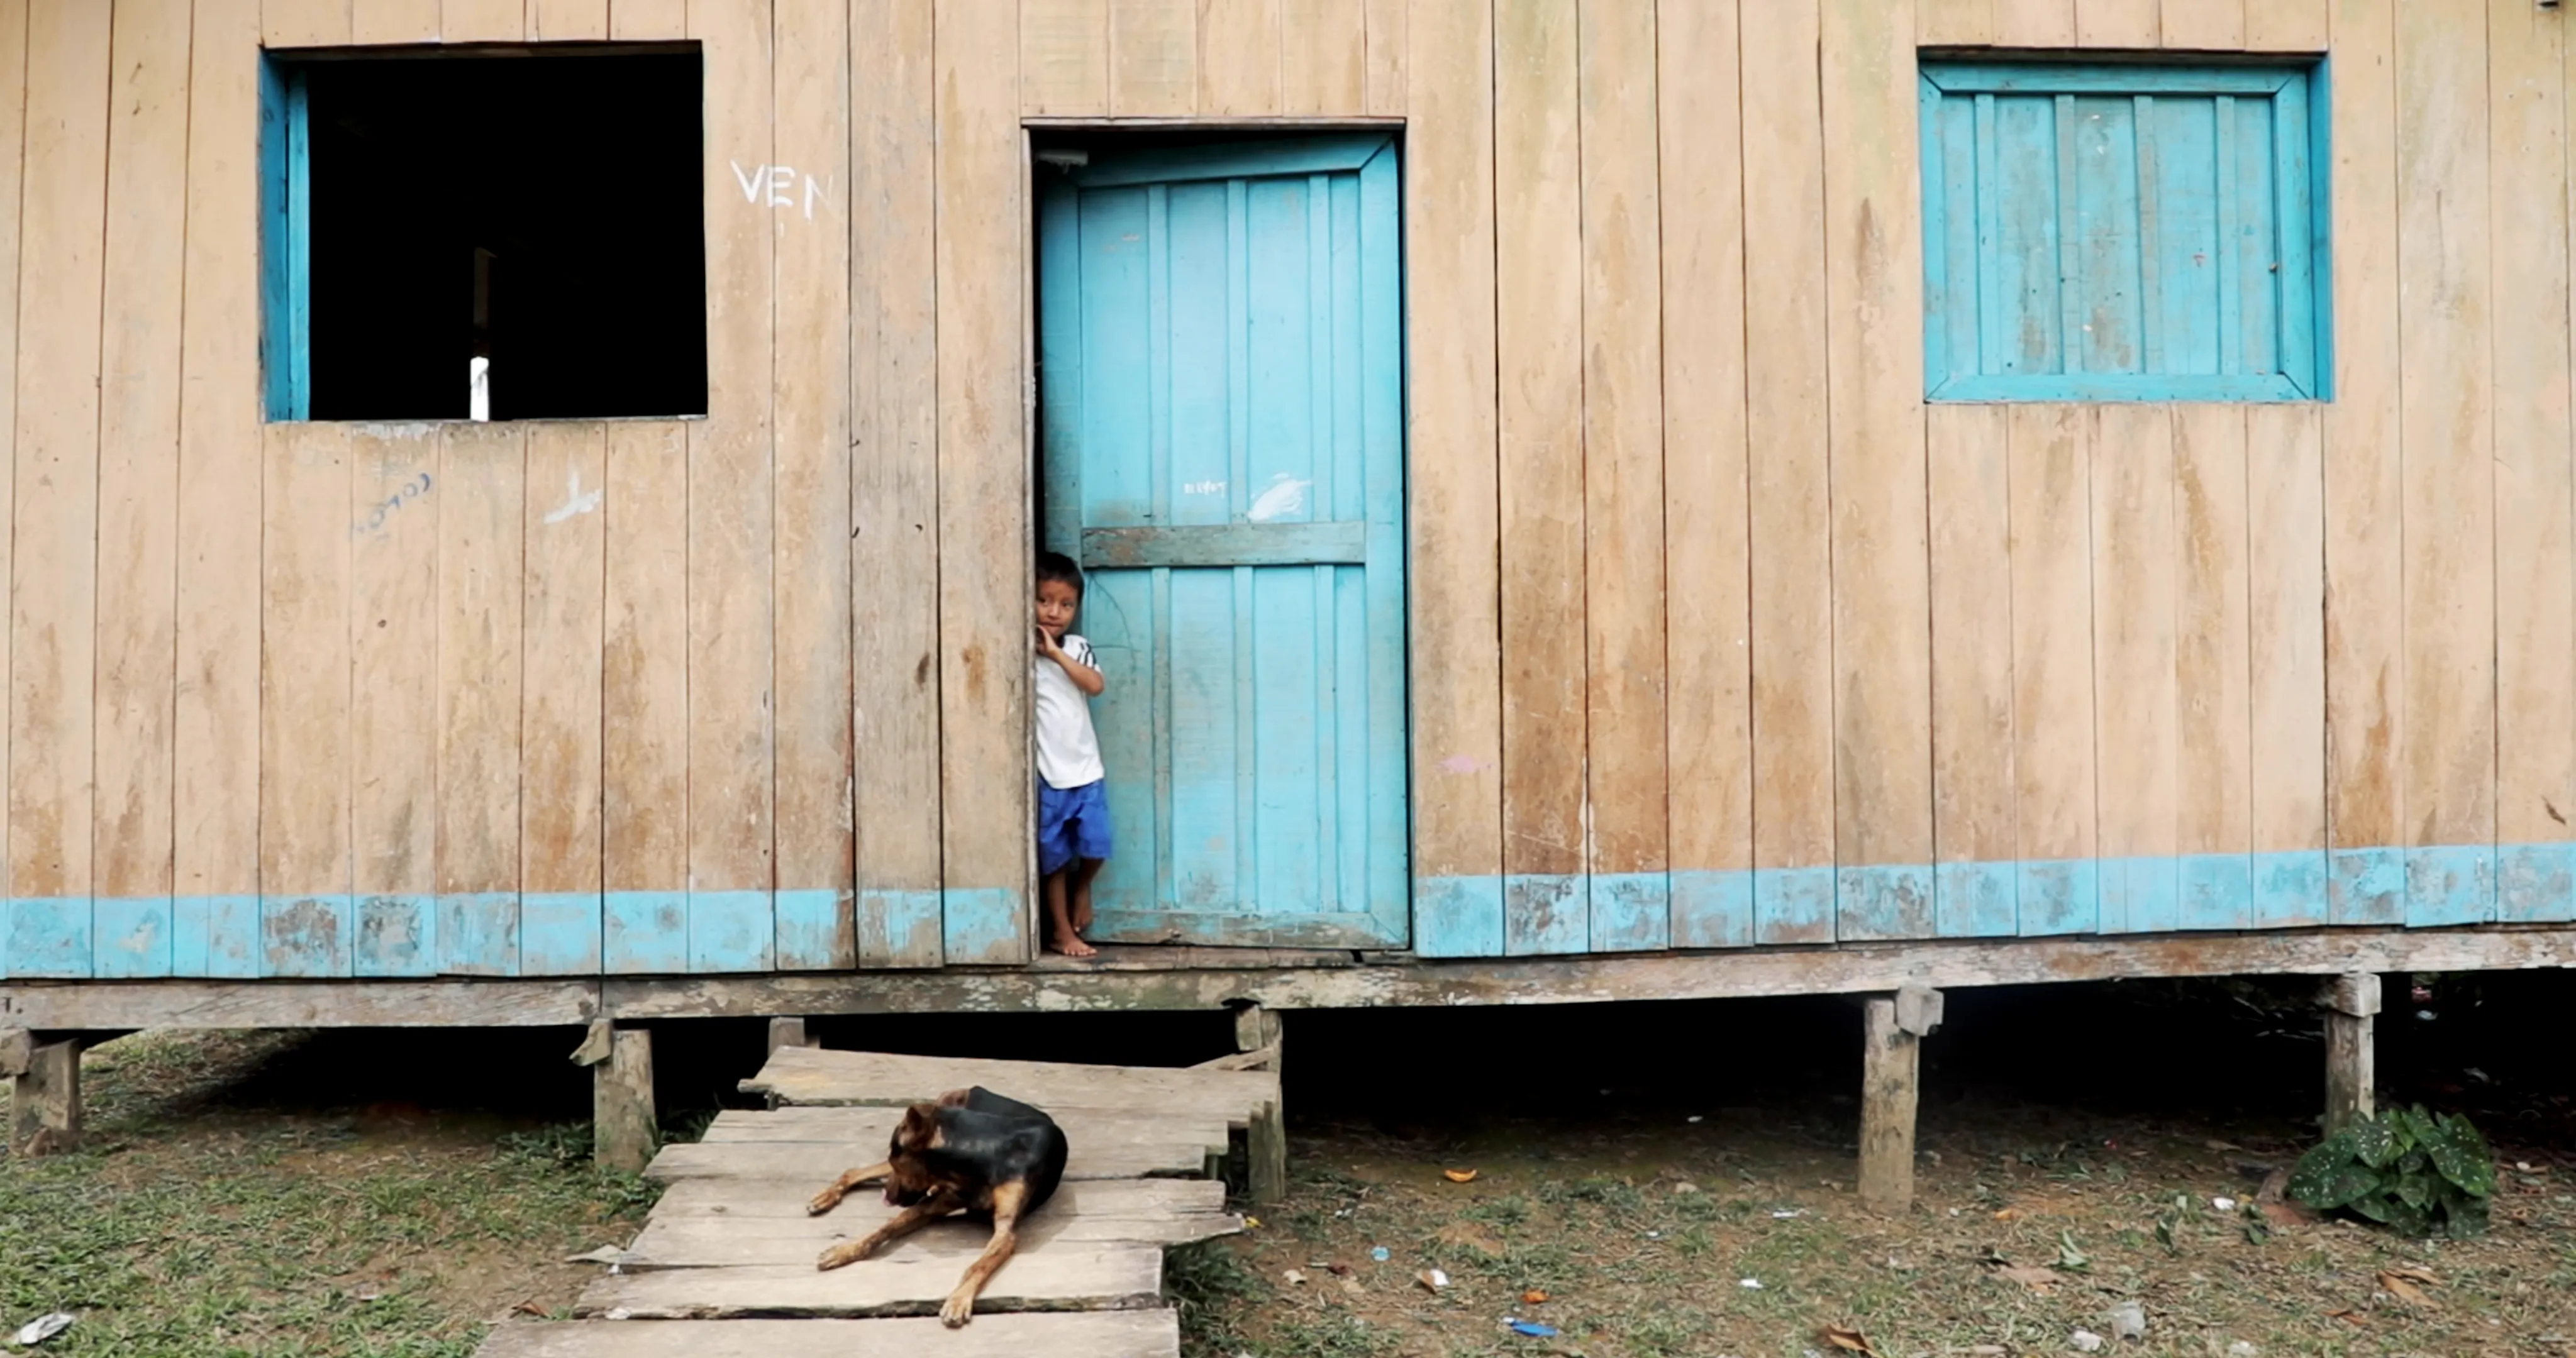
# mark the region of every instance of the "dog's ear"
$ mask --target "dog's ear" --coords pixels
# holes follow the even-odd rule
[[[970,1089],[951,1090],[941,1095],[937,1101],[938,1106],[948,1108],[960,1108],[968,1104],[974,1091]]]
[[[908,1152],[917,1153],[937,1144],[940,1121],[938,1104],[922,1103],[908,1107],[897,1133],[897,1144]]]

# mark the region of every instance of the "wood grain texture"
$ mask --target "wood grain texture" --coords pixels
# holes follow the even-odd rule
[[[2101,928],[2110,932],[2139,932],[2177,927],[2171,870],[2177,821],[2176,542],[2173,415],[2161,406],[2104,405],[2085,412],[2090,437],[2093,556],[2094,678],[2100,782]]]
[[[538,0],[442,0],[441,37],[447,43],[514,43],[527,39],[527,9]],[[740,7],[747,12],[755,8],[765,11],[766,6],[755,1]]]
[[[2253,729],[2250,552],[2248,407],[2181,406],[2173,414],[2174,648],[2177,850],[2185,856],[2183,918],[2188,927],[2242,927],[2251,908],[2243,868],[2235,869],[2234,890],[2215,890],[2226,878],[2223,869],[2205,874],[2196,892],[2191,856],[2244,856],[2252,850]]]
[[[2076,44],[2075,0],[1993,0],[1994,42],[2000,46],[2045,48],[2070,48]]]
[[[1830,501],[1828,491],[1826,260],[1824,163],[1817,62],[1820,23],[1815,0],[1785,0],[1742,10],[1745,182],[1762,188],[1747,195],[1745,211],[1747,325],[1764,339],[1747,350],[1748,440],[1752,558],[1764,566],[1753,585],[1751,619],[1756,869],[1824,869],[1834,865],[1834,676]],[[1807,908],[1774,923],[1767,901],[1757,900],[1757,942],[1822,941],[1830,937],[1830,893],[1821,922]]]
[[[93,889],[93,746],[103,263],[110,87],[109,9],[79,0],[40,0],[29,7],[23,198],[20,220],[19,348],[17,358],[9,774],[11,888],[18,898],[88,897]]]
[[[687,507],[686,429],[678,423],[619,422],[608,425],[602,510],[605,606],[602,684],[603,883],[611,892],[681,892],[686,889],[688,832],[686,547]]]
[[[2010,409],[2009,446],[2017,860],[2066,866],[2042,875],[2025,870],[2017,892],[2021,933],[2090,932],[2095,922],[2094,886],[2081,866],[2097,849],[2093,615],[2092,472],[2084,416],[2074,407],[2022,405]]]
[[[0,2],[0,362],[9,379],[0,383],[0,450],[11,473],[0,480],[0,523],[15,524],[15,443],[18,425],[18,377],[23,319],[20,306],[23,172],[27,106],[25,97],[28,74],[29,0]],[[12,592],[11,625],[0,625],[0,674],[11,674],[15,606]],[[11,807],[9,760],[0,757],[0,807]],[[11,851],[0,835],[0,891],[9,888]],[[0,553],[0,591],[9,591],[14,575],[13,564]]]
[[[2248,518],[2250,526],[2249,593],[2252,848],[2259,854],[2322,850],[2326,847],[2326,770],[2325,517],[2321,411],[2314,406],[2259,406],[2248,411]]]
[[[1598,875],[1664,874],[1669,862],[1665,655],[1663,442],[1655,26],[1652,10],[1617,0],[1580,0],[1582,139],[1585,635],[1587,650],[1588,859],[1595,875],[1593,945],[1604,948],[1663,947],[1668,943],[1667,894],[1660,884],[1631,902],[1620,888],[1608,919]]]
[[[942,761],[943,880],[952,902],[959,891],[1004,892],[1020,917],[979,928],[971,955],[958,955],[959,932],[951,920],[949,961],[1024,961],[1029,944],[1024,916],[1033,901],[1028,714],[1031,556],[1025,398],[1027,175],[1010,72],[968,57],[1009,40],[1016,8],[1006,0],[963,0],[935,8],[937,73],[937,353]],[[1022,266],[996,268],[994,261],[1024,261]]]
[[[1512,877],[1570,878],[1586,871],[1586,697],[1583,180],[1576,0],[1503,0],[1495,5],[1494,130],[1496,341],[1503,781],[1503,872]],[[1506,896],[1506,946],[1509,951],[1583,951],[1588,938],[1582,898],[1574,882],[1549,880]]]
[[[186,180],[190,13],[187,0],[135,0],[114,10],[109,118],[98,478],[99,482],[95,852],[99,894],[126,899],[166,899],[172,892],[177,586],[177,485],[186,196],[169,190]],[[163,959],[152,971],[167,971],[167,919],[132,920],[131,948]]]
[[[1414,336],[1410,359],[1409,479],[1415,872],[1418,878],[1485,877],[1501,872],[1501,730],[1498,673],[1496,387],[1494,313],[1494,135],[1491,13],[1478,7],[1414,0],[1407,22],[1411,53],[1437,56],[1408,62],[1407,107],[1415,129],[1407,146],[1408,311],[1420,316],[1430,307],[1453,318],[1431,334]]]
[[[734,1320],[719,1324],[672,1326],[603,1321],[496,1326],[480,1353],[483,1358],[736,1358],[838,1358],[884,1344],[934,1345],[948,1358],[1022,1358],[1033,1353],[1055,1358],[1177,1358],[1179,1351],[1176,1311],[1154,1310],[992,1316],[979,1312],[970,1328],[947,1331],[936,1318],[853,1320]]]
[[[1290,115],[1359,117],[1370,112],[1366,95],[1369,38],[1367,0],[1277,0],[1281,8],[1280,81],[1281,91],[1280,112]]]
[[[1111,115],[1120,117],[1183,116],[1194,112],[1199,93],[1197,15],[1196,0],[1109,0],[1109,103]]]
[[[610,37],[615,40],[665,40],[686,37],[686,0],[610,0]]]
[[[1822,13],[1826,223],[1834,622],[1836,861],[1845,867],[1903,867],[1838,913],[1880,935],[1919,936],[1932,932],[1932,884],[1916,874],[1933,859],[1931,670],[1925,449],[1919,138],[1911,5],[1884,0],[1827,0]]]
[[[526,434],[526,491],[519,525],[524,546],[519,775],[521,786],[516,887],[527,893],[597,895],[602,889],[603,679],[606,535],[604,517],[608,429],[597,422],[551,421],[532,424]]]
[[[356,426],[349,437],[352,469],[346,510],[352,542],[351,605],[349,610],[351,766],[364,772],[351,781],[352,893],[425,900],[436,893],[439,714],[440,435],[434,426]]]
[[[604,39],[609,35],[610,0],[526,0],[527,37],[531,42],[592,41]]]
[[[459,424],[443,426],[438,473],[438,719],[437,892],[446,897],[481,898],[464,905],[482,922],[473,936],[449,929],[445,902],[441,922],[443,969],[460,964],[472,974],[511,974],[516,966],[517,893],[521,871],[526,499],[525,432],[513,424]]]
[[[351,889],[349,752],[351,536],[346,518],[352,496],[347,428],[320,424],[267,425],[263,517],[261,885],[270,898],[345,896]]]
[[[1982,46],[1995,42],[1995,0],[1916,0],[1917,41],[1924,46]]]
[[[2162,0],[2159,39],[2166,49],[2208,51],[2232,51],[2245,47],[2249,9],[2265,7],[2278,0]]]
[[[401,44],[435,42],[439,38],[442,16],[442,0],[348,0],[351,43],[359,45]]]
[[[2411,848],[2493,845],[2496,825],[2495,433],[2492,374],[2483,346],[2491,324],[2489,219],[2488,72],[2484,0],[2412,0],[2398,6],[2396,28],[2400,411],[2404,532],[2405,722],[2400,761],[2407,811],[2401,842]],[[2417,879],[2410,858],[2409,919],[2424,919],[2428,894],[2442,899],[2440,918],[2483,917],[2492,891],[2447,871],[2440,887]]]
[[[351,0],[261,0],[262,43],[269,48],[284,48],[346,45],[351,39]]]
[[[240,321],[259,309],[257,274],[242,263],[256,255],[259,217],[256,173],[259,0],[197,0],[192,37],[181,357],[178,550],[174,757],[175,893],[185,896],[239,896],[257,892],[260,728],[259,687],[260,545],[242,526],[260,521],[261,452],[258,332]],[[0,184],[0,232],[15,232],[15,158],[0,157],[11,177]],[[0,9],[0,82],[10,81],[7,38],[14,30],[10,10]],[[0,146],[18,140],[6,123],[0,123]],[[0,83],[0,110],[19,107]]]
[[[800,894],[779,920],[780,965],[794,967],[853,965],[852,659],[849,185],[853,182],[849,109],[852,52],[848,0],[776,0],[775,154],[821,182],[821,193],[800,193],[801,209],[780,212],[785,229],[776,239],[774,414],[776,471],[773,624],[777,721],[777,885]]]
[[[1106,116],[1109,111],[1109,15],[1111,0],[1025,0],[1019,16],[1022,113],[1034,116]],[[868,40],[868,51],[879,60],[903,61],[881,29]],[[862,12],[882,15],[882,6],[862,0]]]
[[[1933,860],[1937,865],[2008,864],[2017,856],[2015,806],[2014,630],[2009,437],[2010,413],[2005,407],[1941,405],[1927,411],[1933,710]],[[1937,930],[1944,935],[1980,932],[2008,921],[2012,895],[1999,889],[1984,900],[1975,874],[1937,871]]]
[[[1366,0],[1366,106],[1372,116],[1403,116],[1408,106],[1409,80],[1407,56],[1411,0]]]
[[[1672,807],[1673,941],[1677,947],[1750,943],[1750,902],[1702,902],[1686,873],[1741,871],[1753,867],[1752,688],[1748,639],[1752,572],[1747,487],[1743,128],[1737,60],[1741,6],[1734,0],[1658,10],[1658,124],[1662,250],[1667,642],[1670,695],[1668,751]]]
[[[1281,26],[1282,0],[1197,0],[1197,112],[1202,116],[1231,117],[1271,116],[1280,111],[1282,48],[1286,38]],[[1300,35],[1300,45],[1313,41],[1312,35]]]
[[[2252,51],[2322,53],[2329,47],[2330,7],[2336,0],[2248,0],[2246,11],[2246,47]]]
[[[934,133],[929,0],[867,0],[852,27],[853,52],[878,61],[869,79],[853,83],[855,161],[852,229],[853,561],[854,645],[858,920],[856,946],[861,965],[938,966],[943,956],[937,914],[920,908],[941,887],[940,826],[938,567],[935,203],[930,150]]]
[[[688,432],[689,797],[692,806],[688,888],[693,892],[767,892],[772,889],[774,813],[773,640],[773,269],[781,210],[747,203],[734,184],[735,163],[775,165],[770,4],[692,6],[691,36],[702,43],[705,60],[709,415]]]
[[[2159,45],[2161,27],[2160,0],[2075,0],[2076,41],[2079,46],[2142,49],[2151,49]]]

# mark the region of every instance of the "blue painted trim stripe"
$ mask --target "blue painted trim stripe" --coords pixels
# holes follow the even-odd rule
[[[813,890],[779,890],[773,899],[776,966],[783,971],[836,969],[854,964],[852,931],[844,924],[843,902],[853,899],[850,892],[832,889]]]
[[[2267,96],[2304,77],[2312,63],[2299,62],[2262,66],[2177,65],[2037,62],[1960,63],[1925,62],[1921,74],[1945,93],[2157,95],[2236,95]]]
[[[609,891],[603,898],[603,972],[614,975],[677,975],[689,973],[689,896],[683,891]]]
[[[953,887],[943,892],[943,937],[946,959],[953,964],[1004,964],[1018,960],[1028,928],[1024,897],[1020,891],[1007,888],[966,889]]]

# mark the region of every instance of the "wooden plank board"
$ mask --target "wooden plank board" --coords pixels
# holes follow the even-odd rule
[[[874,1150],[896,1129],[906,1109],[892,1106],[814,1106],[790,1105],[767,1111],[730,1110],[717,1115],[700,1142],[707,1144],[795,1142],[822,1142]],[[1057,1118],[1070,1140],[1134,1139],[1148,1130],[1173,1143],[1194,1142],[1221,1153],[1229,1140],[1224,1116],[1208,1117],[1193,1125],[1176,1122],[1170,1113],[1159,1107],[1149,1112],[1107,1113],[1086,1109],[1069,1109]]]
[[[351,42],[357,46],[435,42],[439,38],[442,15],[442,0],[349,0]]]
[[[1817,0],[1783,0],[1742,10],[1744,126],[1745,182],[1762,187],[1745,200],[1746,314],[1763,317],[1763,343],[1747,347],[1749,475],[1752,558],[1764,567],[1752,590],[1751,635],[1756,943],[1830,942],[1834,925],[1835,749],[1832,571],[1828,466],[1825,194]]]
[[[1742,112],[1738,82],[1740,6],[1735,0],[1713,1],[1657,13],[1665,460],[1664,496],[1670,711],[1667,746],[1673,817],[1670,827],[1672,944],[1681,947],[1741,946],[1752,942],[1752,704],[1748,627],[1752,580],[1747,503],[1745,264]]]
[[[613,40],[665,40],[686,37],[686,0],[610,0],[610,35]]]
[[[1874,0],[1827,0],[1822,12],[1829,400],[1831,437],[1833,642],[1838,688],[1834,717],[1835,859],[1841,870],[1836,929],[1838,938],[1920,937],[1934,932],[1931,664],[1925,449],[1918,91],[1912,75],[1915,25],[1909,4]]]
[[[1289,115],[1349,117],[1367,115],[1368,31],[1367,0],[1276,0],[1280,7],[1280,112]]]
[[[1117,117],[1183,117],[1194,112],[1199,90],[1196,0],[1109,0],[1109,109]]]
[[[783,1216],[743,1220],[711,1219],[671,1220],[657,1215],[628,1247],[623,1265],[630,1272],[649,1269],[811,1265],[821,1251],[843,1241],[861,1238],[892,1215],[890,1208],[871,1215],[850,1215],[849,1205],[825,1217]],[[1117,1244],[1173,1246],[1241,1231],[1242,1219],[1220,1210],[1190,1214],[1159,1212],[1126,1217],[1066,1212],[1053,1200],[1020,1227],[1018,1256],[1035,1258],[1052,1249]],[[983,1250],[991,1236],[991,1225],[961,1218],[931,1226],[871,1257],[888,1261],[943,1260],[960,1267]],[[883,1209],[883,1197],[871,1195],[865,1200]]]
[[[2160,0],[2075,0],[2076,41],[2079,46],[2142,49],[2156,48],[2160,37]]]
[[[1597,951],[1659,949],[1670,945],[1662,383],[1655,20],[1652,10],[1621,0],[1579,0],[1583,291],[1583,515],[1586,676],[1586,858],[1590,874],[1590,948]]]
[[[2174,738],[2179,882],[2179,924],[2188,929],[2244,928],[2252,923],[2252,679],[2248,411],[2234,406],[2183,406],[2173,413],[2174,645],[2172,665],[2178,723]]]
[[[261,0],[262,43],[269,48],[284,48],[346,45],[351,39],[350,18],[351,0]]]
[[[1022,113],[1033,116],[1106,116],[1109,111],[1109,0],[1024,0],[1019,18]],[[880,37],[869,38],[871,50],[893,57]],[[881,8],[884,0],[876,0],[872,8]]]
[[[2246,47],[2252,51],[2275,52],[2323,53],[2328,47],[2330,27],[2329,0],[2248,0],[2246,11]]]
[[[1367,42],[1365,79],[1367,112],[1373,116],[1400,117],[1407,111],[1409,90],[1408,43],[1411,0],[1364,0],[1366,7]]]
[[[785,1266],[663,1270],[604,1278],[584,1292],[574,1311],[583,1318],[618,1313],[636,1319],[859,1317],[933,1314],[957,1284],[959,1269],[954,1258],[888,1258],[821,1273],[809,1263]],[[1013,1259],[999,1271],[977,1303],[977,1312],[1128,1310],[1158,1306],[1162,1257],[1160,1246],[1112,1245],[1067,1248]]]
[[[21,260],[43,260],[43,268],[20,268],[19,332],[29,340],[16,354],[15,465],[9,772],[10,970],[15,975],[88,975],[91,965],[93,710],[96,608],[102,273],[110,70],[110,16],[104,7],[52,0],[32,5],[28,24]]]
[[[2009,411],[2001,406],[1940,405],[1927,411],[1934,750],[1935,933],[1944,936],[1990,936],[2017,933],[2016,891],[2015,742]]]
[[[2397,760],[2406,740],[2405,672],[2400,407],[2397,101],[2393,0],[2337,0],[2332,25],[2338,67],[2331,85],[2335,193],[2333,211],[2336,398],[2324,411],[2323,445],[2326,527],[2330,882],[2330,918],[2337,923],[2397,923],[2406,918],[2403,864],[2394,852],[2410,818]]]
[[[180,387],[179,501],[174,764],[174,970],[203,975],[247,975],[255,970],[249,930],[259,881],[261,563],[258,536],[242,527],[257,520],[261,465],[259,334],[241,321],[259,308],[257,271],[242,267],[258,250],[259,208],[257,175],[259,0],[197,0],[193,22],[181,363],[190,380]],[[15,157],[0,157],[0,241],[0,258],[15,258]],[[18,108],[7,36],[22,31],[10,9],[0,8],[0,110]],[[0,120],[0,146],[18,141],[13,124]],[[15,307],[2,307],[14,335]]]
[[[1030,949],[1033,853],[1029,835],[1031,788],[1027,692],[1031,680],[1029,606],[1032,572],[1025,394],[1026,356],[1027,165],[1012,74],[975,55],[1010,41],[1015,7],[1003,0],[936,6],[936,217],[939,578],[944,952],[948,961],[1005,964],[1026,960]]]
[[[687,565],[689,736],[688,781],[690,806],[724,811],[690,817],[688,930],[690,970],[768,970],[774,961],[774,723],[767,699],[773,683],[773,270],[779,211],[768,192],[748,203],[735,177],[756,165],[776,166],[769,5],[691,6],[691,36],[701,42],[705,61],[709,414],[689,428]]]
[[[2564,701],[2568,674],[2576,673],[2576,459],[2571,459],[2569,304],[2570,231],[2565,32],[2563,18],[2497,0],[2490,10],[2490,145],[2499,174],[2493,182],[2492,257],[2511,262],[2510,303],[2495,310],[2493,345],[2494,414],[2498,917],[2519,920],[2576,918],[2576,877],[2571,877],[2569,818],[2576,803],[2576,706]]]
[[[93,911],[96,968],[106,975],[165,975],[170,972],[176,676],[177,476],[186,199],[169,188],[186,180],[190,12],[187,0],[137,0],[116,8],[111,36],[113,84],[109,118],[98,478],[95,855],[98,896]]]
[[[526,39],[527,6],[537,0],[442,0],[441,38],[447,43],[515,43]],[[742,6],[747,12],[752,6]]]
[[[2074,46],[2076,33],[2074,0],[1993,0],[1994,43],[2002,46],[2043,48],[2069,48]]]
[[[2232,51],[2245,47],[2249,9],[2265,7],[2279,0],[2162,0],[2159,37],[2163,48],[2204,51]]]
[[[1504,953],[1515,954],[1588,952],[1585,738],[1586,659],[1583,336],[1584,278],[1577,0],[1503,0],[1494,7],[1494,111],[1498,477],[1502,707]]]
[[[652,1224],[704,1223],[758,1234],[800,1229],[810,1220],[806,1206],[820,1186],[799,1180],[734,1178],[677,1180],[664,1189],[653,1210]],[[1044,1211],[1075,1217],[1091,1216],[1111,1221],[1131,1221],[1154,1216],[1180,1217],[1225,1215],[1226,1184],[1216,1179],[1155,1177],[1122,1179],[1091,1179],[1065,1182]],[[854,1193],[828,1219],[840,1225],[881,1223],[895,1212],[874,1189]],[[893,1110],[789,1109],[749,1117],[784,1117],[798,1114],[866,1117],[887,1114]]]
[[[352,541],[352,596],[348,622],[352,669],[349,755],[353,768],[366,771],[351,781],[352,885],[358,919],[355,971],[364,976],[431,974],[436,967],[435,929],[438,727],[440,437],[434,425],[367,426],[352,429],[349,519]]]
[[[527,0],[526,22],[528,40],[545,42],[599,40],[608,37],[610,0]]]
[[[772,1054],[757,1078],[743,1082],[746,1092],[773,1092],[786,1102],[811,1105],[824,1103],[892,1106],[933,1099],[948,1091],[980,1085],[1042,1107],[1160,1109],[1175,1100],[1211,1103],[1229,1110],[1229,1123],[1278,1097],[1278,1076],[1272,1072],[1237,1072],[1155,1067],[1121,1067],[1045,1062],[1004,1061],[783,1047]]]
[[[729,1181],[782,1181],[801,1185],[808,1197],[839,1174],[883,1157],[885,1143],[881,1137],[866,1143],[811,1142],[680,1144],[663,1147],[646,1170],[647,1177],[663,1182],[709,1178]],[[1125,1180],[1150,1176],[1194,1176],[1204,1173],[1211,1148],[1184,1128],[1164,1133],[1141,1123],[1129,1123],[1130,1135],[1092,1140],[1075,1148],[1068,1158],[1067,1177],[1086,1180]]]
[[[2177,731],[2174,442],[2172,412],[2163,406],[2103,406],[2085,412],[2091,455],[2093,658],[2099,776],[2100,929],[2106,933],[2171,930],[2178,925],[2175,865]]]
[[[605,738],[602,751],[603,967],[610,972],[685,971],[688,807],[686,546],[687,542],[687,432],[681,423],[616,422],[607,426],[607,462],[601,507],[605,606],[601,709]]]
[[[1034,1353],[1053,1358],[1179,1358],[1177,1312],[1158,1308],[1116,1312],[980,1315],[962,1330],[946,1330],[936,1318],[873,1320],[737,1320],[719,1324],[674,1325],[655,1321],[608,1321],[505,1324],[494,1328],[477,1352],[478,1358],[846,1358],[857,1354],[935,1351],[947,1358],[1021,1358]]]
[[[1995,36],[1995,0],[1916,0],[1917,41],[1924,46],[1981,46],[1993,43]]]
[[[1196,73],[1198,81],[1196,110],[1201,116],[1254,117],[1274,115],[1280,111],[1281,46],[1287,39],[1281,28],[1282,0],[1198,0]],[[1313,41],[1313,35],[1298,34],[1300,46]]]
[[[2496,828],[2494,379],[2484,347],[2491,341],[2487,55],[2484,0],[2411,0],[2398,6],[2396,25],[2398,264],[2403,283],[2399,330],[2400,432],[2403,450],[2404,729],[2399,766],[2406,796],[2407,920],[2415,924],[2477,922],[2493,913],[2492,850]]]
[[[28,0],[0,2],[0,265],[0,347],[0,359],[8,378],[0,383],[0,456],[5,456],[11,474],[0,479],[0,520],[14,526],[14,453],[18,422],[17,379],[22,321],[19,301],[22,278],[18,265],[23,226],[22,207],[29,29]],[[10,674],[13,625],[0,625],[0,674]],[[0,807],[9,807],[9,760],[0,756]],[[10,853],[0,835],[0,894],[8,888]],[[0,553],[0,590],[8,590],[13,576],[13,564]]]
[[[351,538],[347,517],[351,499],[348,433],[343,425],[273,424],[266,426],[263,519],[262,714],[260,976],[346,976],[354,968],[352,950],[349,737]]]
[[[771,402],[774,425],[773,573],[774,701],[776,716],[776,964],[783,969],[846,968],[856,963],[852,908],[854,833],[853,815],[850,332],[851,39],[848,0],[775,0],[774,159],[794,164],[806,183],[796,208],[779,210],[773,297],[776,353]]]
[[[2326,732],[2325,516],[2321,411],[2311,406],[2274,405],[2248,410],[2248,522],[2262,527],[2251,534],[2249,565],[2249,632],[2251,672],[2251,846],[2256,855],[2254,925],[2272,927],[2324,923],[2326,916]]]
[[[94,981],[81,984],[0,988],[0,1016],[16,1026],[86,1030],[422,1027],[556,1027],[585,1024],[600,1015],[596,981],[304,981],[265,979],[246,981]]]
[[[1440,56],[1409,63],[1406,195],[1408,312],[1446,315],[1443,344],[1414,346],[1409,370],[1410,611],[1415,948],[1429,955],[1494,955],[1503,951],[1501,743],[1496,432],[1494,158],[1492,15],[1487,8],[1415,0],[1407,24],[1411,49]]]
[[[602,967],[603,667],[606,533],[601,512],[606,494],[607,429],[596,422],[563,421],[532,424],[526,436],[526,486],[520,524],[524,545],[523,680],[520,686],[520,787],[517,886],[521,893],[521,972],[528,975],[597,973]]]
[[[2009,447],[2016,806],[2017,922],[2022,935],[2091,932],[2097,924],[2095,713],[2091,528],[2092,474],[2082,413],[2072,407],[2027,405],[2010,408]]]
[[[442,974],[515,975],[519,970],[524,576],[526,474],[524,433],[509,424],[451,424],[443,427],[439,474],[438,648],[437,942]]]
[[[938,571],[935,194],[930,158],[935,130],[930,59],[932,9],[927,0],[864,0],[853,19],[853,63],[865,58],[871,75],[854,83],[852,245],[853,577],[869,584],[854,591],[856,879],[856,953],[861,966],[941,965]]]

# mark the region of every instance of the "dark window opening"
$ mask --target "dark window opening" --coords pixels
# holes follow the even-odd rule
[[[272,173],[271,251],[286,246],[283,304],[291,334],[270,346],[270,362],[296,366],[282,402],[272,376],[272,418],[325,420],[431,420],[658,417],[702,414],[707,410],[701,56],[667,49],[643,53],[297,60],[281,64],[283,173]]]

